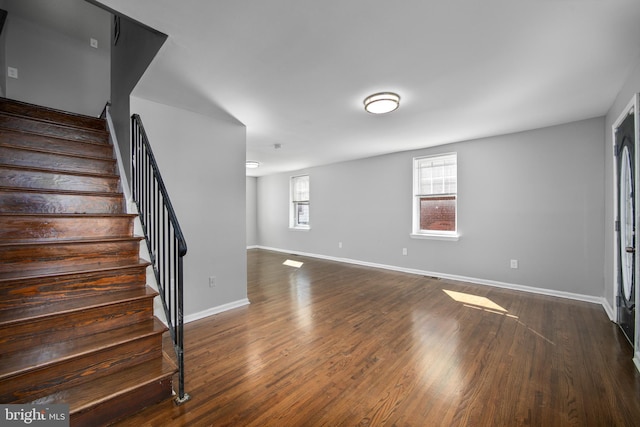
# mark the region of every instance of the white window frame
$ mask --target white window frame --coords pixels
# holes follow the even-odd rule
[[[298,175],[290,178],[290,192],[289,227],[294,230],[310,230],[310,179],[309,175]],[[307,207],[307,215],[308,217],[306,223],[301,223],[299,216],[299,206],[306,205]],[[305,195],[304,191],[300,192],[297,188],[297,182],[301,180],[306,180],[307,187]]]
[[[415,157],[413,159],[413,193],[412,201],[413,205],[412,214],[412,229],[411,238],[424,239],[449,240],[457,241],[459,237],[458,228],[458,203],[457,180],[457,152],[443,154]],[[451,231],[445,230],[420,230],[420,199],[426,196],[455,196],[455,230]],[[456,188],[455,192],[442,192],[444,191],[424,193],[420,187],[420,165],[423,161],[427,160],[431,161],[436,160],[449,160],[453,158],[455,160],[456,168],[456,175],[455,180],[456,184]]]

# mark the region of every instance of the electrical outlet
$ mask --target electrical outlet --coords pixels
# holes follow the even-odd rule
[[[216,277],[214,276],[210,276],[209,279],[209,287],[211,288],[215,288],[216,286]]]
[[[513,259],[511,260],[510,261],[510,268],[513,269],[518,269],[518,261],[517,259]]]
[[[90,38],[90,46],[97,49],[98,47],[98,40],[94,38]]]
[[[13,67],[8,67],[8,77],[18,79],[18,69]]]
[[[343,247],[343,243],[342,242],[338,242],[338,248],[342,248]]]
[[[407,255],[408,253],[408,252],[407,248],[402,248],[402,255]]]

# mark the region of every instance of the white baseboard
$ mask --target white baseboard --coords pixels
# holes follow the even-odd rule
[[[616,320],[615,312],[613,308],[605,298],[603,298],[603,300],[602,305],[606,313],[610,320],[610,321],[615,322]]]
[[[257,246],[257,248],[278,252],[286,253],[346,263],[383,269],[439,278],[466,282],[475,284],[491,286],[514,290],[581,301],[593,303],[602,305],[608,316],[611,318],[613,311],[608,309],[606,299],[602,297],[598,297],[555,290],[533,287],[509,283],[463,276],[435,272],[374,263],[346,258],[335,257],[282,249],[262,246]]]
[[[224,312],[233,309],[241,307],[250,304],[250,301],[246,298],[240,300],[234,301],[229,303],[214,307],[208,309],[200,312],[184,316],[184,323],[188,323],[194,321],[210,316]]]

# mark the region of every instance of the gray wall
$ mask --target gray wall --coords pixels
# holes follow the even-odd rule
[[[525,132],[336,164],[283,174],[260,177],[258,181],[258,218],[259,244],[264,247],[360,261],[423,271],[596,297],[601,296],[603,287],[604,156],[602,145],[604,138],[604,117]],[[459,241],[422,240],[410,238],[411,227],[412,157],[454,151],[458,153]],[[311,231],[293,231],[288,229],[289,177],[302,173],[310,174],[311,202]],[[519,269],[510,269],[510,259],[519,259]],[[402,256],[402,248],[408,248],[408,255]]]
[[[247,247],[252,247],[258,244],[257,214],[258,216],[257,207],[257,177],[246,177],[246,243]]]
[[[6,91],[6,73],[7,69],[6,60],[6,19],[5,24],[2,29],[0,35],[0,96],[5,97]],[[4,10],[5,4],[4,0],[0,1],[0,9]]]
[[[604,243],[605,247],[604,252],[604,276],[605,280],[604,293],[607,302],[611,309],[614,305],[614,291],[615,281],[614,264],[615,252],[614,245],[615,241],[614,220],[614,208],[615,200],[613,146],[612,127],[614,123],[623,112],[635,94],[640,92],[640,62],[638,64],[622,88],[615,100],[606,117],[605,130],[604,159],[605,173],[604,177],[605,181],[605,190],[606,194],[605,199]]]
[[[131,110],[140,114],[188,245],[188,252],[185,258],[185,316],[193,315],[227,304],[232,304],[246,299],[246,217],[245,180],[246,128],[222,111],[216,116],[207,116],[133,96],[131,100]],[[208,280],[210,276],[216,276],[216,286],[210,289]]]
[[[25,20],[9,13],[4,31],[6,39],[4,64],[18,69],[19,79],[6,78],[6,97],[40,105],[92,116],[99,116],[109,98],[110,91],[109,48],[108,40],[101,44],[98,50],[89,46],[89,40],[79,40]]]
[[[130,158],[130,111],[129,96],[166,40],[167,36],[126,17],[120,16],[119,36],[116,44],[112,47],[111,68],[111,114],[121,154],[125,164],[125,173],[130,179],[130,163],[126,160]],[[114,26],[112,26],[112,39],[114,36]]]

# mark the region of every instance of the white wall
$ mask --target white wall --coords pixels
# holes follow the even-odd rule
[[[257,177],[246,177],[246,201],[247,211],[246,219],[247,247],[252,247],[258,244],[257,214],[258,216],[257,207]]]
[[[259,244],[264,247],[379,264],[409,269],[550,290],[556,293],[601,298],[603,288],[604,154],[602,148],[604,137],[604,118],[597,118],[548,128],[337,164],[258,178],[258,218]],[[459,242],[410,239],[411,226],[412,157],[454,151],[458,153]],[[288,230],[288,199],[289,177],[301,173],[310,174],[311,202],[311,231]],[[519,259],[519,269],[510,269],[510,259]],[[408,248],[408,256],[402,256],[402,248]]]
[[[110,96],[110,53],[108,40],[102,43],[99,49],[90,48],[88,40],[77,40],[22,19],[9,13],[4,30],[6,32],[5,65],[18,69],[18,79],[6,78],[6,97],[26,102],[86,115],[97,116],[101,113]]]
[[[246,128],[221,110],[219,115],[207,116],[133,96],[131,100],[131,111],[140,115],[142,120],[188,245],[188,252],[185,258],[185,287],[184,308],[187,318],[201,317],[222,306],[246,303],[246,267],[245,162]],[[216,276],[216,287],[209,288],[209,276]]]

